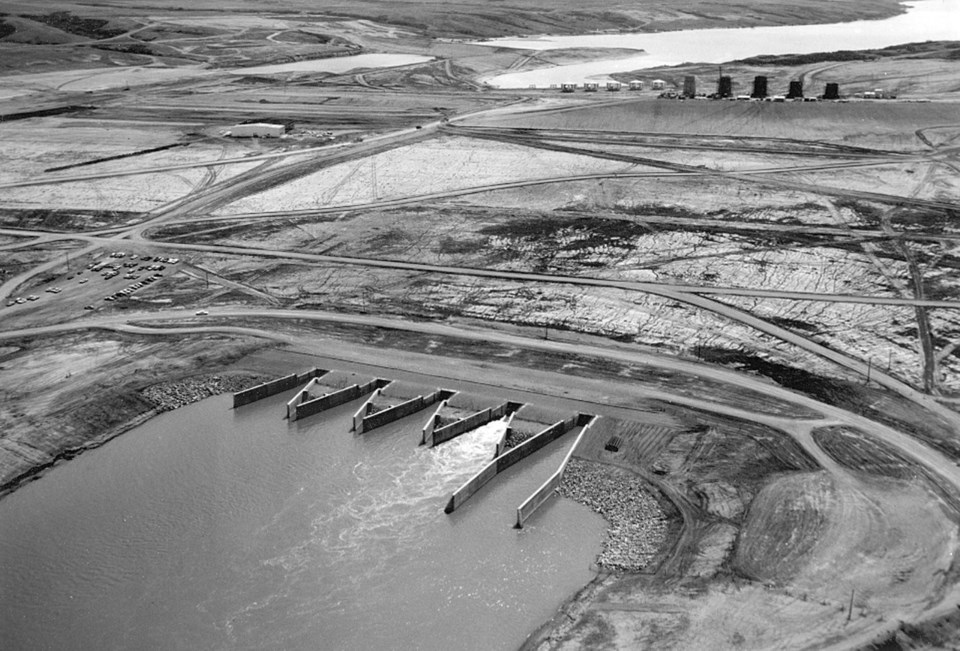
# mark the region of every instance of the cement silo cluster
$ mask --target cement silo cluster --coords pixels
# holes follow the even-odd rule
[[[662,97],[678,97],[683,98],[708,97],[714,99],[732,99],[745,100],[749,99],[773,101],[800,100],[811,101],[816,98],[806,98],[804,92],[804,85],[802,80],[790,80],[785,94],[770,94],[770,85],[768,77],[764,75],[758,75],[754,77],[750,94],[735,94],[734,89],[734,80],[730,75],[724,75],[721,71],[717,78],[717,84],[715,93],[708,95],[698,95],[696,91],[697,87],[696,77],[691,75],[685,76],[683,82],[682,92],[678,94],[666,94]],[[830,100],[840,100],[839,84],[831,82],[826,84],[824,92],[820,98]]]
[[[659,97],[669,99],[720,99],[759,100],[781,102],[788,100],[804,101],[813,101],[817,99],[840,100],[839,84],[831,82],[826,84],[823,95],[817,98],[805,98],[803,80],[790,80],[785,94],[771,94],[768,76],[758,75],[754,77],[750,94],[734,92],[735,81],[731,76],[722,74],[722,69],[717,76],[716,90],[713,94],[697,93],[697,76],[689,75],[683,76],[682,87],[678,92],[678,84],[668,89],[668,83],[662,79],[656,79],[651,82],[652,90],[663,91]],[[611,80],[604,83],[588,81],[581,85],[571,82],[560,84],[559,91],[571,94],[581,88],[585,92],[597,92],[603,88],[608,91],[618,91],[625,89],[632,91],[644,90],[644,82],[640,80],[633,80],[626,83]],[[878,97],[884,96],[880,90],[869,93],[862,93],[864,97],[874,94]],[[557,84],[550,87],[556,89]]]

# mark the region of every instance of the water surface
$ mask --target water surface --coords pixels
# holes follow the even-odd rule
[[[782,26],[729,29],[706,29],[655,33],[603,34],[495,39],[479,43],[485,45],[541,50],[564,48],[626,48],[641,49],[645,52],[635,57],[560,66],[538,70],[494,76],[484,80],[495,87],[520,88],[604,78],[613,73],[676,65],[688,62],[719,63],[761,55],[808,53],[879,48],[905,43],[932,40],[960,40],[960,0],[921,0],[907,3],[908,12],[887,19],[819,25]]]
[[[599,517],[571,501],[555,500],[522,531],[512,529],[516,507],[554,470],[574,438],[571,434],[500,476],[451,517],[442,513],[448,494],[488,460],[503,425],[494,424],[432,450],[417,445],[426,412],[359,437],[349,432],[350,418],[359,402],[292,424],[281,418],[284,395],[231,411],[229,397],[216,397],[164,415],[58,468],[0,501],[0,628],[5,649],[514,649],[571,594],[590,580],[604,525]]]

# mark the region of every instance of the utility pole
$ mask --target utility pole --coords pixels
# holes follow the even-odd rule
[[[872,362],[872,358],[868,358],[866,379],[865,384],[865,385],[869,384],[871,376]]]
[[[847,622],[850,622],[852,618],[852,611],[854,600],[855,589],[852,588],[850,598],[849,605],[848,609]]]

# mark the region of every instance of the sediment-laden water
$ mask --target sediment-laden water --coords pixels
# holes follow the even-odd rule
[[[0,501],[0,629],[6,649],[513,649],[567,597],[591,578],[590,565],[598,553],[605,523],[583,506],[556,499],[521,532],[512,528],[516,508],[556,467],[573,438],[568,436],[503,474],[451,517],[442,513],[447,495],[488,460],[503,425],[492,425],[431,450],[417,445],[425,412],[360,437],[348,432],[355,403],[294,424],[281,419],[284,394],[234,411],[227,396],[216,397],[162,415],[101,448],[82,455]]]

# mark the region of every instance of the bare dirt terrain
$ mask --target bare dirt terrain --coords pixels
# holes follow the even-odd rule
[[[528,639],[528,649],[615,648],[934,648],[956,644],[960,596],[954,559],[960,522],[960,224],[960,105],[955,43],[865,53],[748,60],[724,67],[741,80],[767,73],[776,85],[801,77],[810,89],[835,80],[850,94],[883,84],[900,95],[896,100],[825,102],[674,101],[650,93],[575,93],[484,89],[483,74],[625,55],[586,49],[541,53],[478,47],[466,39],[512,34],[782,24],[891,15],[895,3],[812,3],[801,10],[773,0],[741,8],[692,2],[644,7],[591,2],[491,7],[451,3],[285,4],[268,12],[240,1],[230,16],[204,0],[189,7],[104,3],[38,8],[25,3],[0,2],[0,384],[0,487],[7,492],[161,411],[332,358],[354,371],[538,395],[605,418],[582,441],[559,492],[600,512],[610,524],[596,579]],[[331,70],[323,62],[357,54],[423,55],[417,62]],[[282,138],[231,138],[226,132],[245,121],[279,123],[287,130]],[[713,70],[691,65],[642,73],[679,85],[688,73],[712,80]],[[532,414],[517,429],[526,435],[542,425]]]

